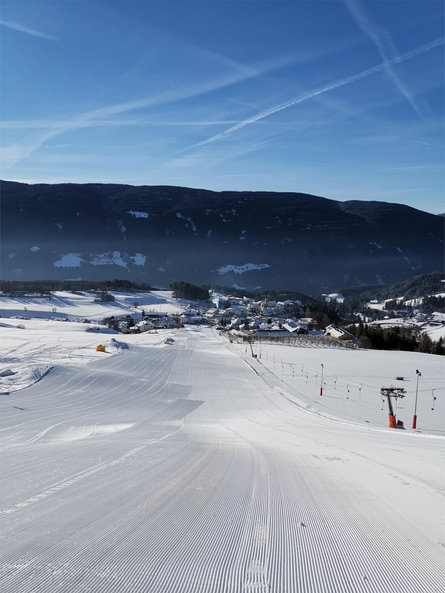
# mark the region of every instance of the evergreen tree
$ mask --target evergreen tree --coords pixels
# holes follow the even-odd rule
[[[209,299],[210,293],[208,288],[195,285],[182,281],[176,281],[171,284],[170,288],[173,292],[173,296],[176,298],[188,299],[193,300],[205,300]]]
[[[433,343],[431,339],[428,335],[427,333],[423,333],[420,339],[418,347],[418,351],[420,352],[429,353],[433,352]]]

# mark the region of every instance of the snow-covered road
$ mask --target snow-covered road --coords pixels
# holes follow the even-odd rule
[[[83,366],[61,366],[31,387],[2,400],[0,427],[1,468],[0,543],[0,587],[5,593],[102,592],[204,593],[243,592],[293,593],[424,592],[444,591],[445,536],[443,523],[444,511],[443,439],[399,431],[380,430],[320,416],[302,408],[266,368],[243,359],[209,329],[178,330],[173,346],[134,348]]]

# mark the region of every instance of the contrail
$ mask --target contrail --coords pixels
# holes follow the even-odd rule
[[[304,102],[317,96],[368,77],[377,73],[387,70],[387,64],[398,64],[404,62],[429,51],[444,44],[445,38],[441,37],[425,45],[419,47],[409,52],[399,55],[392,59],[367,69],[354,75],[341,79],[326,86],[313,91],[310,91],[294,99],[264,111],[233,126],[222,132],[178,152],[179,153],[189,149],[196,148],[220,140],[247,126],[279,112]]]
[[[54,36],[44,33],[38,31],[13,22],[7,21],[0,19],[0,25],[8,28],[14,30],[24,33],[28,35],[45,39],[52,41],[58,41]]]
[[[382,58],[386,73],[398,89],[407,100],[416,113],[421,117],[424,117],[414,98],[409,90],[391,66],[388,54],[392,53],[394,58],[399,54],[389,33],[376,27],[370,20],[357,1],[345,0],[346,6],[357,24],[373,43]]]
[[[24,142],[20,142],[0,148],[0,162],[4,162],[8,166],[13,166],[22,159],[29,156],[46,142],[67,132],[94,126],[98,120],[115,116],[160,104],[174,102],[191,98],[236,84],[261,75],[287,64],[289,60],[285,59],[270,60],[258,69],[248,67],[242,68],[240,72],[225,75],[199,84],[190,84],[182,88],[164,91],[158,95],[111,105],[104,106],[81,114],[71,120],[67,120],[58,125],[51,124],[41,135],[33,134],[26,138]],[[6,23],[0,20],[0,24]]]

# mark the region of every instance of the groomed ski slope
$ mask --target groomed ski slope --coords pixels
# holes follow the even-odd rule
[[[272,373],[233,349],[210,329],[197,328],[173,331],[174,343],[132,348],[83,366],[60,366],[30,387],[2,399],[0,426],[1,468],[0,551],[1,557],[0,588],[4,593],[103,592],[203,593],[211,592],[326,593],[384,593],[444,591],[445,536],[443,526],[444,497],[442,461],[443,439],[401,431],[381,430],[321,416],[303,408]]]

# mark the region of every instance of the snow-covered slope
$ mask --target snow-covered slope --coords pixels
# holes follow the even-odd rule
[[[7,593],[70,592],[209,592],[315,593],[401,592],[426,593],[443,590],[443,474],[440,463],[443,440],[400,430],[373,430],[350,421],[339,422],[304,409],[291,386],[287,387],[259,361],[234,351],[211,330],[196,328],[174,331],[172,345],[150,343],[144,334],[129,349],[83,366],[60,366],[35,385],[0,400],[1,492],[0,587]]]
[[[293,402],[312,412],[342,421],[346,420],[379,429],[386,429],[388,425],[388,404],[381,399],[380,388],[393,386],[405,389],[406,395],[394,402],[394,410],[398,420],[403,421],[406,430],[411,429],[414,412],[416,388],[418,393],[417,412],[417,429],[423,433],[445,435],[445,393],[443,357],[415,352],[366,350],[355,350],[324,348],[303,348],[266,344],[254,344],[254,352],[258,358],[252,359],[250,349],[242,345],[232,344],[230,348],[241,355],[264,380],[282,393],[289,393]],[[416,369],[422,373],[417,387]]]
[[[131,314],[136,320],[142,311],[173,314],[183,311],[182,301],[174,300],[170,291],[154,291],[149,293],[113,292],[115,300],[111,302],[96,302],[94,293],[55,292],[50,298],[27,297],[23,298],[0,296],[0,391],[0,395],[20,390],[39,380],[56,366],[65,365],[77,365],[103,358],[104,354],[95,348],[103,344],[106,348],[106,356],[120,350],[118,343],[120,339],[116,331],[98,323],[106,317]],[[156,343],[164,341],[161,334],[147,335],[143,339],[132,336],[125,336],[124,344],[141,343]]]
[[[25,319],[38,317],[45,318],[60,319],[60,318],[101,320],[110,316],[120,316],[130,314],[139,314],[143,308],[146,312],[161,312],[174,314],[184,309],[174,300],[170,291],[136,292],[110,291],[115,300],[110,302],[97,302],[97,294],[93,292],[81,292],[77,293],[61,291],[55,291],[50,298],[28,297],[14,297],[0,296],[0,316],[5,317],[18,316]]]

